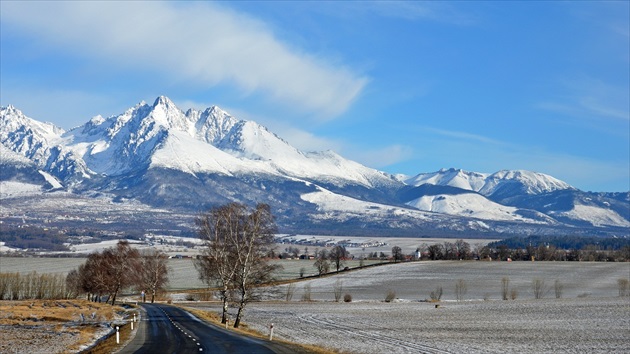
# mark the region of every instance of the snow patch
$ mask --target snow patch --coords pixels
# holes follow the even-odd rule
[[[607,226],[630,227],[630,222],[614,211],[594,206],[581,205],[577,204],[572,210],[564,212],[557,213],[557,215],[564,216],[573,219],[581,220],[589,222],[595,226]]]
[[[0,181],[0,199],[4,199],[11,198],[29,196],[41,194],[43,193],[42,186],[34,184],[27,183],[14,181]]]
[[[40,170],[38,171],[52,187],[52,189],[59,189],[63,188],[63,186],[59,180],[50,174],[46,172]]]

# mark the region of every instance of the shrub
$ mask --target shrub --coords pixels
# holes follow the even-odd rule
[[[338,278],[333,286],[334,296],[335,302],[339,302],[341,299],[343,287],[343,284],[341,280],[339,279]]]
[[[394,291],[390,290],[387,291],[385,298],[385,302],[389,302],[393,301],[396,297],[396,293]]]
[[[563,287],[564,287],[562,283],[558,280],[556,279],[554,283],[555,297],[558,299],[562,297]]]
[[[440,301],[441,297],[443,293],[443,290],[441,286],[438,286],[435,290],[430,293],[430,297],[432,301]]]
[[[509,278],[507,277],[503,277],[501,281],[501,287],[502,291],[501,292],[503,301],[504,300],[508,300],[509,284]]]
[[[545,295],[546,294],[545,281],[542,279],[538,278],[534,278],[532,281],[532,288],[533,294],[535,299],[542,299]]]
[[[304,287],[302,298],[301,300],[307,302],[308,302],[312,301],[311,296],[311,285],[309,284],[305,284]]]
[[[343,301],[346,302],[352,302],[352,298],[351,294],[347,293],[345,295],[344,293]]]
[[[619,278],[617,282],[618,284],[618,289],[619,295],[620,297],[624,297],[629,295],[630,280],[626,278]]]
[[[289,285],[288,283],[286,290],[285,299],[287,302],[291,300],[294,294],[295,289],[295,285],[294,283],[290,283]]]
[[[455,288],[455,292],[457,301],[463,301],[464,299],[464,295],[466,294],[467,290],[467,286],[466,282],[462,279],[458,279],[456,283]]]

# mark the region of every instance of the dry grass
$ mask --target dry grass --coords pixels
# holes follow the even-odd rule
[[[108,330],[107,324],[122,320],[125,311],[122,307],[90,302],[83,300],[27,300],[23,301],[0,301],[0,341],[1,345],[0,352],[77,352],[93,343]]]

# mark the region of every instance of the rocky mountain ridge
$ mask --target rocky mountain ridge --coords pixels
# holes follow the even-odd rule
[[[515,233],[527,234],[538,233],[554,234],[579,233],[618,235],[630,226],[629,193],[597,193],[583,192],[551,176],[528,171],[501,171],[491,174],[449,169],[404,178],[366,167],[330,151],[314,152],[301,151],[256,122],[240,120],[215,106],[200,111],[191,109],[184,112],[165,96],[159,96],[152,105],[142,102],[121,114],[105,118],[98,116],[69,131],[29,118],[13,106],[2,107],[0,111],[0,181],[3,219],[12,219],[17,208],[10,209],[14,202],[24,206],[24,198],[47,198],[56,193],[68,193],[79,199],[107,198],[114,203],[142,203],[147,209],[158,208],[193,215],[213,205],[235,201],[249,203],[265,202],[272,206],[281,230],[289,232],[345,233],[426,234],[456,235],[468,232],[482,234]],[[20,184],[40,187],[23,189],[29,193],[8,193]]]

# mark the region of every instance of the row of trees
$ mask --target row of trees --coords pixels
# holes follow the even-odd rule
[[[325,274],[329,272],[332,263],[335,267],[337,272],[343,267],[344,261],[350,257],[350,254],[343,245],[336,245],[329,251],[325,249],[318,250],[316,260],[313,265],[317,270],[319,275]]]
[[[230,303],[235,303],[238,309],[233,327],[238,328],[245,308],[249,302],[260,298],[261,294],[259,286],[271,282],[274,271],[278,269],[278,265],[272,265],[267,262],[269,252],[273,249],[276,227],[270,208],[267,204],[259,204],[252,209],[243,204],[237,203],[232,203],[219,207],[215,207],[198,217],[196,221],[199,231],[199,237],[205,242],[205,247],[200,257],[195,260],[195,266],[198,270],[200,279],[207,283],[209,287],[216,287],[223,305],[222,316],[222,323],[226,323],[228,319],[228,307]]]
[[[616,248],[602,248],[602,246],[590,244],[581,249],[566,249],[558,248],[552,244],[547,243],[536,246],[529,245],[521,247],[510,248],[507,244],[497,243],[485,246],[477,245],[473,248],[466,242],[460,239],[454,242],[444,242],[443,244],[421,245],[417,250],[421,259],[432,260],[469,260],[473,259],[512,260],[516,261],[521,260],[528,261],[532,260],[547,261],[630,261],[630,246],[623,246]],[[392,255],[397,254],[392,249]]]
[[[17,273],[0,273],[0,300],[48,299],[62,299],[73,298],[77,296],[73,289],[67,287],[66,278],[63,274],[40,274],[33,272],[23,274]]]
[[[114,304],[118,295],[123,289],[132,288],[138,291],[144,291],[149,294],[153,303],[157,294],[162,291],[168,282],[168,275],[167,256],[164,252],[152,249],[141,252],[131,246],[128,241],[119,241],[115,247],[106,249],[99,253],[93,253],[89,255],[85,263],[81,265],[76,269],[69,272],[66,278],[67,288],[77,294],[87,294],[88,299],[99,301],[104,296]]]

